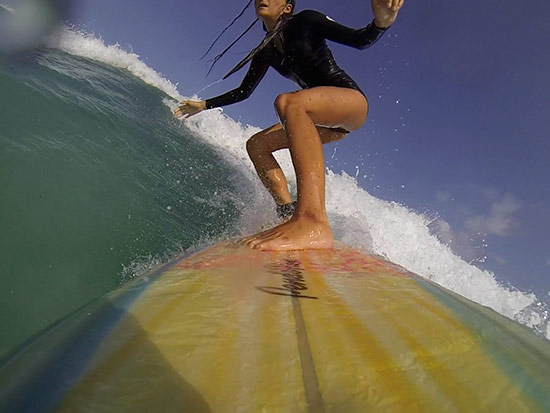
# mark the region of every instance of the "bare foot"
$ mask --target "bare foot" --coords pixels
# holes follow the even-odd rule
[[[330,249],[333,245],[333,236],[328,222],[314,220],[308,217],[294,217],[289,220],[273,228],[250,237],[245,238],[241,241],[252,248],[263,250],[286,250],[309,249]]]

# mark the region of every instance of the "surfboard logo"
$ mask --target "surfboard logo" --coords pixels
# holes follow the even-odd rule
[[[300,298],[313,299],[319,299],[319,297],[305,295],[301,293],[308,289],[306,283],[304,276],[304,268],[299,260],[291,259],[284,259],[282,260],[264,265],[264,268],[270,273],[281,275],[283,282],[281,287],[265,286],[256,286],[255,288],[266,293]]]

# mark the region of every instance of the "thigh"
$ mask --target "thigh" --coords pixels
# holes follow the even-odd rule
[[[288,140],[281,124],[278,123],[252,136],[247,142],[247,146],[251,147],[256,150],[263,152],[274,152],[278,150],[289,148]],[[317,126],[320,138],[323,144],[335,142],[345,137],[348,133],[321,126]]]
[[[278,97],[275,103],[278,110],[291,107],[287,105],[292,105],[296,104],[304,107],[311,119],[315,125],[330,128],[340,127],[350,131],[356,130],[362,126],[366,119],[368,110],[368,104],[366,98],[358,91],[354,89],[329,86],[320,86],[289,93],[283,94]]]

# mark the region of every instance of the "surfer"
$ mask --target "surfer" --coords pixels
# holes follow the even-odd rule
[[[246,99],[258,85],[270,66],[274,67],[280,74],[296,82],[303,90],[280,94],[273,103],[280,122],[254,135],[247,141],[246,148],[260,179],[275,200],[279,216],[291,218],[273,228],[242,240],[252,248],[275,250],[294,249],[316,249],[333,248],[333,236],[325,210],[325,174],[322,144],[338,141],[364,124],[368,110],[368,103],[364,93],[350,76],[339,68],[326,44],[326,39],[363,50],[376,42],[393,23],[405,0],[371,0],[374,20],[364,28],[354,29],[341,25],[319,11],[307,10],[294,14],[295,0],[254,0],[256,13],[267,33],[263,41],[224,78],[237,71],[250,60],[250,67],[239,87],[222,95],[201,101],[183,100],[174,111],[175,116],[186,118],[207,109],[228,105]],[[297,179],[297,201],[293,204],[285,176],[272,153],[283,148],[289,148]]]

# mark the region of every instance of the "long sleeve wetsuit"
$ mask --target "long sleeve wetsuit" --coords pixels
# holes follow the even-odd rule
[[[378,28],[373,22],[361,29],[354,29],[341,25],[322,13],[312,10],[305,10],[290,17],[277,35],[283,48],[283,54],[276,46],[273,40],[268,43],[252,57],[250,66],[248,71],[239,87],[219,96],[205,100],[207,109],[223,106],[238,102],[248,98],[260,82],[270,66],[274,68],[282,75],[294,81],[302,88],[309,88],[319,86],[335,86],[355,89],[364,94],[354,80],[337,65],[326,43],[329,40],[359,49],[365,49],[377,41],[387,29]]]

